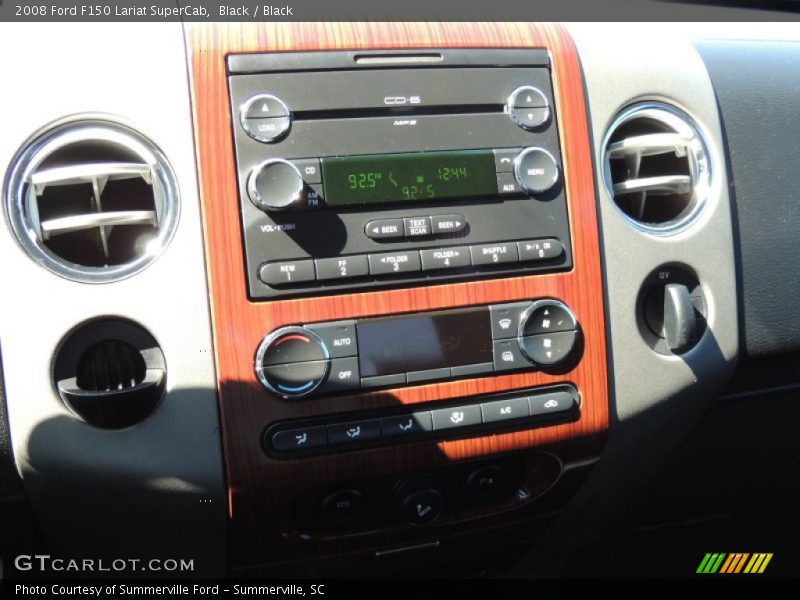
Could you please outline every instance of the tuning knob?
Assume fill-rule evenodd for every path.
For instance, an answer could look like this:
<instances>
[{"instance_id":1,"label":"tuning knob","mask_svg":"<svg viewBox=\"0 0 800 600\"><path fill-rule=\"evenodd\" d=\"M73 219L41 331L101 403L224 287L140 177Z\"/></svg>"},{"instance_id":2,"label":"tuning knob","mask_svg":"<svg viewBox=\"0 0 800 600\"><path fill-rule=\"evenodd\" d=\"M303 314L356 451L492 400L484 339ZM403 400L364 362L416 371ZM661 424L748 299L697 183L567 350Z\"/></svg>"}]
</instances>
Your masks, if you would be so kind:
<instances>
[{"instance_id":1,"label":"tuning knob","mask_svg":"<svg viewBox=\"0 0 800 600\"><path fill-rule=\"evenodd\" d=\"M523 150L516 158L514 162L514 175L521 188L527 192L534 195L544 193L551 189L559 180L559 168L553 155L545 149L537 147L530 147Z\"/></svg>"},{"instance_id":2,"label":"tuning knob","mask_svg":"<svg viewBox=\"0 0 800 600\"><path fill-rule=\"evenodd\" d=\"M522 354L531 362L540 366L552 366L566 360L572 352L575 346L577 338L577 322L571 310L561 301L547 299L534 302L521 316L519 322L517 340Z\"/></svg>"},{"instance_id":3,"label":"tuning knob","mask_svg":"<svg viewBox=\"0 0 800 600\"><path fill-rule=\"evenodd\" d=\"M264 338L257 351L255 361L256 375L264 387L274 394L285 399L299 398L311 394L327 379L330 368L330 356L326 345L316 333L303 327L282 327Z\"/></svg>"},{"instance_id":4,"label":"tuning knob","mask_svg":"<svg viewBox=\"0 0 800 600\"><path fill-rule=\"evenodd\" d=\"M286 210L295 205L299 205L304 200L304 181L302 175L297 167L287 160L277 158L264 161L252 169L247 180L247 189L250 199L257 208L269 212Z\"/></svg>"}]
</instances>

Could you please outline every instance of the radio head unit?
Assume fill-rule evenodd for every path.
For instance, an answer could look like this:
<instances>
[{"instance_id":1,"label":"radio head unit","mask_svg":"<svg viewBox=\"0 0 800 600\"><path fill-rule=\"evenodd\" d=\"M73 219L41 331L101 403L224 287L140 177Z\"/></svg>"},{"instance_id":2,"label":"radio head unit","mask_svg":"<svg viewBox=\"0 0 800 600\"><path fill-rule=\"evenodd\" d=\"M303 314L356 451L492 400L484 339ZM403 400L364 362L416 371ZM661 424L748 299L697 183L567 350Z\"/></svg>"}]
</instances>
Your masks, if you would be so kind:
<instances>
[{"instance_id":1,"label":"radio head unit","mask_svg":"<svg viewBox=\"0 0 800 600\"><path fill-rule=\"evenodd\" d=\"M249 294L254 299L316 294L564 269L572 267L571 243L548 54L540 50L444 50L437 64L400 69L389 59L365 62L352 52L298 53L289 61L275 61L275 55L233 55L228 58L229 82Z\"/></svg>"}]
</instances>

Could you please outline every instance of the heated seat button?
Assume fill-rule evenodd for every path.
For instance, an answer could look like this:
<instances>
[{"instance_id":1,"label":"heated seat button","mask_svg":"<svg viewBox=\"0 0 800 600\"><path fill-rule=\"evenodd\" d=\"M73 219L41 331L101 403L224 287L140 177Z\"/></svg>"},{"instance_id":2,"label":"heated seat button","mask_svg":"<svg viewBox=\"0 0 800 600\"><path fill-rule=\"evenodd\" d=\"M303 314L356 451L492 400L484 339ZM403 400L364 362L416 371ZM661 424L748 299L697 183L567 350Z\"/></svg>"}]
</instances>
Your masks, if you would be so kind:
<instances>
[{"instance_id":1,"label":"heated seat button","mask_svg":"<svg viewBox=\"0 0 800 600\"><path fill-rule=\"evenodd\" d=\"M438 490L432 488L417 491L410 494L402 501L402 514L404 521L412 525L426 525L436 520L442 513L444 509L444 500L441 494Z\"/></svg>"},{"instance_id":2,"label":"heated seat button","mask_svg":"<svg viewBox=\"0 0 800 600\"><path fill-rule=\"evenodd\" d=\"M380 424L378 420L364 420L360 421L347 422L331 424L327 426L328 436L328 440L330 444L352 443L376 439L380 437Z\"/></svg>"},{"instance_id":3,"label":"heated seat button","mask_svg":"<svg viewBox=\"0 0 800 600\"><path fill-rule=\"evenodd\" d=\"M469 500L477 504L486 504L499 501L508 496L514 491L513 480L503 468L497 465L489 465L477 469L469 474L466 484L466 490Z\"/></svg>"},{"instance_id":4,"label":"heated seat button","mask_svg":"<svg viewBox=\"0 0 800 600\"><path fill-rule=\"evenodd\" d=\"M271 437L270 444L275 450L282 451L296 451L310 448L323 446L327 444L327 436L325 426L312 426L310 427L280 430L273 433Z\"/></svg>"}]
</instances>

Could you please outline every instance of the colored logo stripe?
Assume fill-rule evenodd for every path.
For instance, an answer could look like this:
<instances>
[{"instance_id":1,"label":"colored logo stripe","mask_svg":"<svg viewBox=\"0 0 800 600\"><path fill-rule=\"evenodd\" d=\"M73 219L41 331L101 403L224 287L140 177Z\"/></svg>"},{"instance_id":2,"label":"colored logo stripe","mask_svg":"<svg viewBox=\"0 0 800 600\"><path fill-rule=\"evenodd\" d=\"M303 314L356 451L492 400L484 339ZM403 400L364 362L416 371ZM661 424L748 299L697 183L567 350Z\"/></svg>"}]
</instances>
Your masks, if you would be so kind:
<instances>
[{"instance_id":1,"label":"colored logo stripe","mask_svg":"<svg viewBox=\"0 0 800 600\"><path fill-rule=\"evenodd\" d=\"M767 566L773 557L773 553L706 553L696 571L696 573L705 574L737 574L742 573L749 574L764 573Z\"/></svg>"},{"instance_id":2,"label":"colored logo stripe","mask_svg":"<svg viewBox=\"0 0 800 600\"><path fill-rule=\"evenodd\" d=\"M723 553L707 553L696 572L699 573L716 573L727 554Z\"/></svg>"}]
</instances>

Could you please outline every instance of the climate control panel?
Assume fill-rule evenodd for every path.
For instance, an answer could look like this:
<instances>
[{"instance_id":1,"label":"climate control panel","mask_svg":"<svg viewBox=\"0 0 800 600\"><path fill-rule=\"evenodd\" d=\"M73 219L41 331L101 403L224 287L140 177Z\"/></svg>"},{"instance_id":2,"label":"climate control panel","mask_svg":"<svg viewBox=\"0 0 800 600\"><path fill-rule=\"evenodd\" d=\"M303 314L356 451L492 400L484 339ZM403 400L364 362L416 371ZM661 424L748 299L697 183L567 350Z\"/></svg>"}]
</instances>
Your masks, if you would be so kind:
<instances>
[{"instance_id":1,"label":"climate control panel","mask_svg":"<svg viewBox=\"0 0 800 600\"><path fill-rule=\"evenodd\" d=\"M264 338L256 351L255 371L259 381L271 393L285 400L325 394L350 393L359 390L402 386L536 368L546 370L568 364L573 359L579 336L579 325L570 308L558 299L547 298L504 304L383 317L288 326L277 329Z\"/></svg>"}]
</instances>

